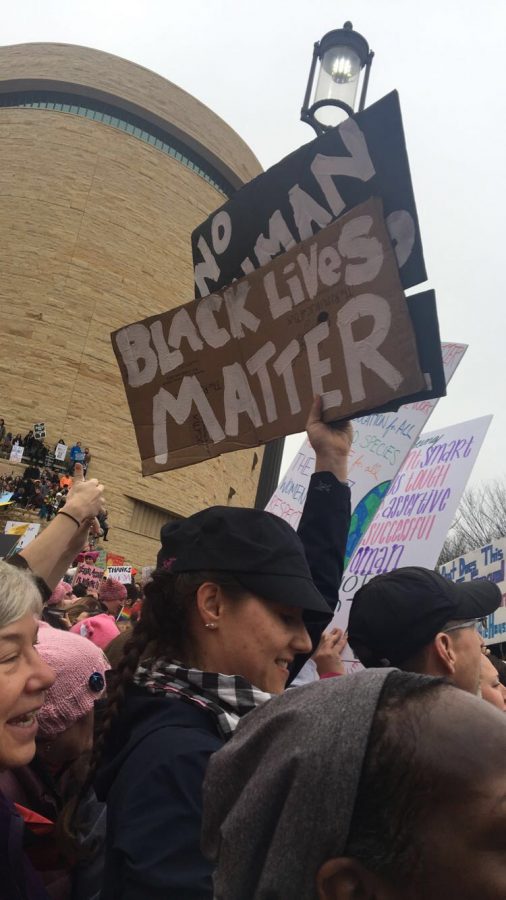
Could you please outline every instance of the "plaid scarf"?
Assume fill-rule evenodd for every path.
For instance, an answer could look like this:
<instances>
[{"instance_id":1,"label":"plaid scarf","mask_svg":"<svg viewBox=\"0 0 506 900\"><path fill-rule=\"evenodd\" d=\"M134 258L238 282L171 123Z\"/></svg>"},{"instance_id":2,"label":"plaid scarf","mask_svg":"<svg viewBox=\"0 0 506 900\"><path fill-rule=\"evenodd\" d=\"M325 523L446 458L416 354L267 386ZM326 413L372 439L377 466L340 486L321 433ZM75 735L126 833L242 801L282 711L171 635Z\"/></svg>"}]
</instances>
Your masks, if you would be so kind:
<instances>
[{"instance_id":1,"label":"plaid scarf","mask_svg":"<svg viewBox=\"0 0 506 900\"><path fill-rule=\"evenodd\" d=\"M241 676L201 671L193 668L189 669L176 662L171 663L161 659L146 661L145 665L139 665L134 676L134 683L152 693L177 696L182 700L207 709L214 715L221 736L226 740L232 735L241 717L270 699L272 695L256 688Z\"/></svg>"}]
</instances>

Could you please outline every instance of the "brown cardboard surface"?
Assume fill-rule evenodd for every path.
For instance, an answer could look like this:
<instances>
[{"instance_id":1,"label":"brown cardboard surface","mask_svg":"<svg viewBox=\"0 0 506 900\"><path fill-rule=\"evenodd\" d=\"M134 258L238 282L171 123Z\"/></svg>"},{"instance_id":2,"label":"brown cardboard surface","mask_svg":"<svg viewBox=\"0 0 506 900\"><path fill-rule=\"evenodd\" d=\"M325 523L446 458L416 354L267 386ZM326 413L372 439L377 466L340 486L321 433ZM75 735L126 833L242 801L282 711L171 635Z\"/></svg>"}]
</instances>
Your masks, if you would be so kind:
<instances>
[{"instance_id":1,"label":"brown cardboard surface","mask_svg":"<svg viewBox=\"0 0 506 900\"><path fill-rule=\"evenodd\" d=\"M381 201L373 198L262 268L215 294L122 328L112 334L112 342L120 366L138 442L144 475L181 467L237 449L249 447L302 430L315 392L323 395L326 420L344 419L426 389L413 329L390 240L384 224Z\"/></svg>"}]
</instances>

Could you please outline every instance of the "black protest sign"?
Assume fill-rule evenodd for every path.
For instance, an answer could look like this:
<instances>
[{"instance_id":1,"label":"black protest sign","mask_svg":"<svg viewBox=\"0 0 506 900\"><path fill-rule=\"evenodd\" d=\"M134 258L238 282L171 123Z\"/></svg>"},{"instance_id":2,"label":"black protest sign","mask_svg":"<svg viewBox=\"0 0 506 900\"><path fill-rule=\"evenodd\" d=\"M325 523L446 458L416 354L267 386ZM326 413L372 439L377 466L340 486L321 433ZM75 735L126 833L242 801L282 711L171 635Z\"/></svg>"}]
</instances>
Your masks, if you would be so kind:
<instances>
[{"instance_id":1,"label":"black protest sign","mask_svg":"<svg viewBox=\"0 0 506 900\"><path fill-rule=\"evenodd\" d=\"M315 394L322 394L326 421L356 416L425 391L427 382L420 367L413 326L400 282L394 252L383 220L381 200L371 199L288 252L221 291L113 332L112 341L124 382L145 475L185 466L231 451L254 446L302 430Z\"/></svg>"},{"instance_id":2,"label":"black protest sign","mask_svg":"<svg viewBox=\"0 0 506 900\"><path fill-rule=\"evenodd\" d=\"M442 353L441 339L437 314L436 297L434 290L427 290L406 298L410 315L414 326L420 363L422 370L428 377L427 393L417 396L417 401L425 399L439 398L446 395L446 383ZM413 402L408 398L405 403Z\"/></svg>"},{"instance_id":3,"label":"black protest sign","mask_svg":"<svg viewBox=\"0 0 506 900\"><path fill-rule=\"evenodd\" d=\"M0 534L0 559L7 558L14 550L20 539L20 535Z\"/></svg>"},{"instance_id":4,"label":"black protest sign","mask_svg":"<svg viewBox=\"0 0 506 900\"><path fill-rule=\"evenodd\" d=\"M357 205L374 196L382 198L386 224L396 252L402 286L408 288L427 280L397 91L393 92L362 112L299 149L247 184L192 233L192 244L196 298L221 289L306 239Z\"/></svg>"}]
</instances>

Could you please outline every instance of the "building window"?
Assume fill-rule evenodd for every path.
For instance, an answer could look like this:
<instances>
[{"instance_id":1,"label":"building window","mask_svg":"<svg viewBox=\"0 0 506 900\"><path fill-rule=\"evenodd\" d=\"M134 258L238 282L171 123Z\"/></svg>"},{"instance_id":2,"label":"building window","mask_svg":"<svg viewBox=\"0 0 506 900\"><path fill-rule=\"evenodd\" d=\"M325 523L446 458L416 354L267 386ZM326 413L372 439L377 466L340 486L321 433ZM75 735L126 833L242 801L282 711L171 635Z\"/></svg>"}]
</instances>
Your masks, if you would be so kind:
<instances>
[{"instance_id":1,"label":"building window","mask_svg":"<svg viewBox=\"0 0 506 900\"><path fill-rule=\"evenodd\" d=\"M159 541L161 527L171 521L176 521L181 518L165 510L134 498L129 498L133 500L134 506L131 517L130 530L133 532Z\"/></svg>"},{"instance_id":2,"label":"building window","mask_svg":"<svg viewBox=\"0 0 506 900\"><path fill-rule=\"evenodd\" d=\"M46 91L28 92L24 91L0 95L0 107L23 107L62 112L92 119L106 125L119 129L169 155L202 178L227 199L234 193L234 189L217 170L195 153L188 156L189 151L187 147L151 124L132 114L102 102L87 97L84 104L80 98L66 94L56 95L54 91Z\"/></svg>"}]
</instances>

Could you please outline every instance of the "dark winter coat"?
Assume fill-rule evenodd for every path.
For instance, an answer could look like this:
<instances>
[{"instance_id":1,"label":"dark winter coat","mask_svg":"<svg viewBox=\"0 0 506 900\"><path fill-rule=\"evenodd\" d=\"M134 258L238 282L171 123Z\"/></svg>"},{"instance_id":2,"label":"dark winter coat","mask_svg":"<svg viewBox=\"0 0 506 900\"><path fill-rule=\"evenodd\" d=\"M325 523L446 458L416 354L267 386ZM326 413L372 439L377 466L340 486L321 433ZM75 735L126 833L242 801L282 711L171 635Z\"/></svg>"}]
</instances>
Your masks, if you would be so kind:
<instances>
[{"instance_id":1,"label":"dark winter coat","mask_svg":"<svg viewBox=\"0 0 506 900\"><path fill-rule=\"evenodd\" d=\"M96 783L97 797L107 802L107 827L105 872L101 900L212 900L212 867L200 852L202 785L210 756L223 745L212 714L180 699L153 695L138 687L131 687L109 740ZM299 530L314 581L333 610L337 604L350 518L350 491L330 473L313 474ZM315 647L332 615L305 614L305 622ZM301 667L306 658L301 658L293 674Z\"/></svg>"},{"instance_id":2,"label":"dark winter coat","mask_svg":"<svg viewBox=\"0 0 506 900\"><path fill-rule=\"evenodd\" d=\"M10 802L0 792L0 900L49 900L42 882L25 855L23 847L24 823L21 816Z\"/></svg>"}]
</instances>

